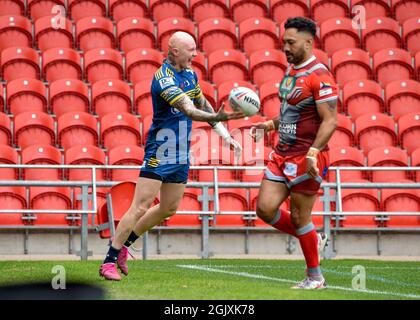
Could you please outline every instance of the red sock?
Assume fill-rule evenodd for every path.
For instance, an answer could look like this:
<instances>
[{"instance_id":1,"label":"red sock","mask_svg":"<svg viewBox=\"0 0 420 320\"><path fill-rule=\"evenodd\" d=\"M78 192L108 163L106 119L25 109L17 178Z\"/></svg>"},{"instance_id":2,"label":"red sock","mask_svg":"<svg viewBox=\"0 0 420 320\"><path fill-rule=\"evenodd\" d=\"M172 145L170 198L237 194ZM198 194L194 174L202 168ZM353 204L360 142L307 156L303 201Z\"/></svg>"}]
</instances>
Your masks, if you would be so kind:
<instances>
[{"instance_id":1,"label":"red sock","mask_svg":"<svg viewBox=\"0 0 420 320\"><path fill-rule=\"evenodd\" d=\"M318 239L316 231L314 225L311 223L306 226L296 230L303 253L306 261L308 274L310 276L321 276L321 271L319 267L318 248Z\"/></svg>"},{"instance_id":2,"label":"red sock","mask_svg":"<svg viewBox=\"0 0 420 320\"><path fill-rule=\"evenodd\" d=\"M276 216L273 220L271 224L273 227L281 231L293 236L297 237L296 231L291 221L290 212L282 209L279 209L279 210Z\"/></svg>"}]
</instances>

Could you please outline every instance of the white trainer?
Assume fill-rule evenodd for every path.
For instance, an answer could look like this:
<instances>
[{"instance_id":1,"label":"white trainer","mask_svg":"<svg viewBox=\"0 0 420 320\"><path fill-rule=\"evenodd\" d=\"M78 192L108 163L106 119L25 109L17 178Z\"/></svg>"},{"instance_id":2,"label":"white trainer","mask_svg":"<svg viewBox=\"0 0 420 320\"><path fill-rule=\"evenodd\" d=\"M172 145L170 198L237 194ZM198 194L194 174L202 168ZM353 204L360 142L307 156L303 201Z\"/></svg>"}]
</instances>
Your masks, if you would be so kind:
<instances>
[{"instance_id":1,"label":"white trainer","mask_svg":"<svg viewBox=\"0 0 420 320\"><path fill-rule=\"evenodd\" d=\"M302 289L307 290L326 289L327 287L326 281L323 277L322 280L316 280L312 279L309 277L307 277L296 285L290 288L293 289Z\"/></svg>"},{"instance_id":2,"label":"white trainer","mask_svg":"<svg viewBox=\"0 0 420 320\"><path fill-rule=\"evenodd\" d=\"M322 254L324 250L327 243L328 237L326 233L320 232L322 233L317 233L318 239L318 253L319 263L320 263L322 256Z\"/></svg>"}]
</instances>

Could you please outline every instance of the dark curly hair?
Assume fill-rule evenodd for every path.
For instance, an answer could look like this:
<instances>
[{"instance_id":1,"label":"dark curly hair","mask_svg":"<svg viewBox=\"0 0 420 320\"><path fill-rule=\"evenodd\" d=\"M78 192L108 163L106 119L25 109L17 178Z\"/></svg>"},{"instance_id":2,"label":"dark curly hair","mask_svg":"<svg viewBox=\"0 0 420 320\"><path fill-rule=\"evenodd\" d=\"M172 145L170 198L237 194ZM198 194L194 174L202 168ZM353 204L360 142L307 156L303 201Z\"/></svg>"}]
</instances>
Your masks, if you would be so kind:
<instances>
[{"instance_id":1,"label":"dark curly hair","mask_svg":"<svg viewBox=\"0 0 420 320\"><path fill-rule=\"evenodd\" d=\"M303 17L294 17L292 18L288 18L284 25L286 30L287 29L291 28L295 28L300 32L305 32L310 33L314 38L316 34L316 26L315 22L310 19Z\"/></svg>"}]
</instances>

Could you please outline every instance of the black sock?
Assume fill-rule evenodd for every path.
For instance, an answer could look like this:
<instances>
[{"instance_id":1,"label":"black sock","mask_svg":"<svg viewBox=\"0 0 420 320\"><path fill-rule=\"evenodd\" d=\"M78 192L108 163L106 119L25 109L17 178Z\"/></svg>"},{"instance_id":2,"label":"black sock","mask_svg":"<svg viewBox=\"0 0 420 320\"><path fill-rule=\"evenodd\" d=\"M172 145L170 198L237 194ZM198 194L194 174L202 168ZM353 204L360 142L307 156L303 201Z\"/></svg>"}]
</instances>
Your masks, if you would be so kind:
<instances>
[{"instance_id":1,"label":"black sock","mask_svg":"<svg viewBox=\"0 0 420 320\"><path fill-rule=\"evenodd\" d=\"M110 246L110 247L107 254L105 259L103 263L116 263L120 250L113 248L115 247Z\"/></svg>"},{"instance_id":2,"label":"black sock","mask_svg":"<svg viewBox=\"0 0 420 320\"><path fill-rule=\"evenodd\" d=\"M124 244L124 246L128 248L129 247L140 237L133 232L135 231L132 231L127 240Z\"/></svg>"}]
</instances>

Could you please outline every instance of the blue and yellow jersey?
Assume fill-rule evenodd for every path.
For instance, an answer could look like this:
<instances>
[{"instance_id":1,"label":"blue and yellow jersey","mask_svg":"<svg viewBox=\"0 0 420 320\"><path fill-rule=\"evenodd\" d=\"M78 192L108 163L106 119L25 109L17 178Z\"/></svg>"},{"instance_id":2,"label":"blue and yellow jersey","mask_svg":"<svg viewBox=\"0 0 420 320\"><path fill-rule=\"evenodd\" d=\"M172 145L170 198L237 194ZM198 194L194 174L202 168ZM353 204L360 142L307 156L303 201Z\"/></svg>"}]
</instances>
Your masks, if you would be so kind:
<instances>
[{"instance_id":1,"label":"blue and yellow jersey","mask_svg":"<svg viewBox=\"0 0 420 320\"><path fill-rule=\"evenodd\" d=\"M181 97L188 96L194 103L202 94L196 74L192 69L184 69L178 73L165 59L162 65L156 72L152 81L151 89L153 108L153 119L147 139L145 150L145 157L146 165L157 166L166 163L189 164L189 159L190 139L189 139L192 126L192 120L187 116L173 106Z\"/></svg>"}]
</instances>

